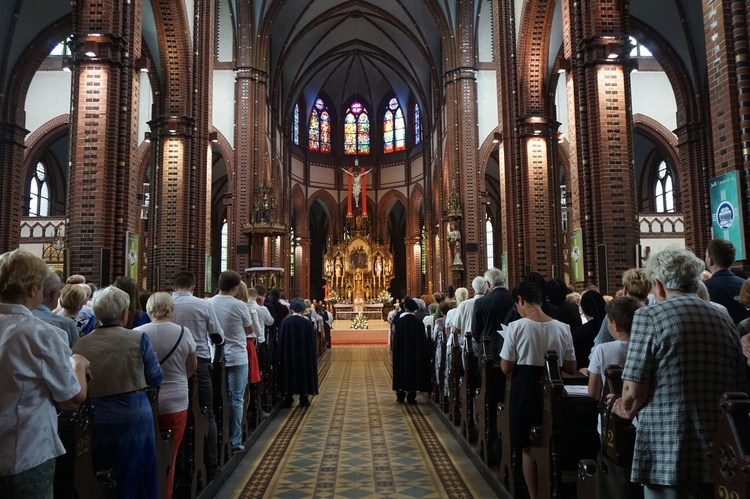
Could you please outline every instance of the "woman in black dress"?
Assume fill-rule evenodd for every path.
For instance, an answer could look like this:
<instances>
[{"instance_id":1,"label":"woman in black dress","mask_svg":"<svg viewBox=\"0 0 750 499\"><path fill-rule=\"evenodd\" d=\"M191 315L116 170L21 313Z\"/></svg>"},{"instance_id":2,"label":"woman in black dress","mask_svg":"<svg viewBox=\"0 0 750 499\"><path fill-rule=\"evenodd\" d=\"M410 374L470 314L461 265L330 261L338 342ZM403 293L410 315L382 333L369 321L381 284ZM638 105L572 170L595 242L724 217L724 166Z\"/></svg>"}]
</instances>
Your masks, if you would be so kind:
<instances>
[{"instance_id":1,"label":"woman in black dress","mask_svg":"<svg viewBox=\"0 0 750 499\"><path fill-rule=\"evenodd\" d=\"M584 293L581 299L581 309L590 319L573 332L573 338L576 358L578 362L578 368L588 367L589 362L589 356L594 345L594 341L601 327L601 325L606 315L605 307L606 303L601 294L596 290L592 289Z\"/></svg>"}]
</instances>

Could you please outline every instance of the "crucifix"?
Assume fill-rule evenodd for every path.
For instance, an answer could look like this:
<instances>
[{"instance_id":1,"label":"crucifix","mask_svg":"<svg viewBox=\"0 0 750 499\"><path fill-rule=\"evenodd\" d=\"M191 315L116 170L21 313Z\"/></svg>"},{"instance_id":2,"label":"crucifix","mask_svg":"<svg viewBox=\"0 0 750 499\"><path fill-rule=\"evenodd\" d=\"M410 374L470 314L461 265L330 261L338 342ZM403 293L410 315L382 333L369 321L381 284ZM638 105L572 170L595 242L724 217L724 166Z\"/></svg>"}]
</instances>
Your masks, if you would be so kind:
<instances>
[{"instance_id":1,"label":"crucifix","mask_svg":"<svg viewBox=\"0 0 750 499\"><path fill-rule=\"evenodd\" d=\"M350 200L352 192L354 196L355 207L359 208L359 204L360 196L362 193L363 181L362 177L368 173L372 171L372 169L365 171L357 171L358 166L358 160L355 158L354 172L341 168L343 172L352 177L351 183L352 189L350 192ZM366 208L363 208L363 214L366 213ZM363 198L363 205L365 204L365 200Z\"/></svg>"}]
</instances>

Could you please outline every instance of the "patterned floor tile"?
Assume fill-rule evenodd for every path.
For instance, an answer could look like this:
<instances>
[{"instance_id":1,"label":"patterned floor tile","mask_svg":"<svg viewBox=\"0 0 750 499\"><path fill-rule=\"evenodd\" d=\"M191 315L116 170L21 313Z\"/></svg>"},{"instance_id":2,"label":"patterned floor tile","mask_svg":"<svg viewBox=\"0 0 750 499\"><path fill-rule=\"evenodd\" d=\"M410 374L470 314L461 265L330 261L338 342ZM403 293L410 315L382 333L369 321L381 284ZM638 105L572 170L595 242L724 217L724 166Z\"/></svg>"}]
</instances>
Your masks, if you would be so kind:
<instances>
[{"instance_id":1,"label":"patterned floor tile","mask_svg":"<svg viewBox=\"0 0 750 499\"><path fill-rule=\"evenodd\" d=\"M334 348L330 353L321 378L320 392L313 400L312 407L305 409L296 407L287 414L288 420L256 467L248 474L240 493L232 498L267 497L292 498L305 497L334 498L445 497L474 497L474 490L436 435L434 428L417 406L410 406L396 403L390 382L392 370L387 346L351 349Z\"/></svg>"}]
</instances>

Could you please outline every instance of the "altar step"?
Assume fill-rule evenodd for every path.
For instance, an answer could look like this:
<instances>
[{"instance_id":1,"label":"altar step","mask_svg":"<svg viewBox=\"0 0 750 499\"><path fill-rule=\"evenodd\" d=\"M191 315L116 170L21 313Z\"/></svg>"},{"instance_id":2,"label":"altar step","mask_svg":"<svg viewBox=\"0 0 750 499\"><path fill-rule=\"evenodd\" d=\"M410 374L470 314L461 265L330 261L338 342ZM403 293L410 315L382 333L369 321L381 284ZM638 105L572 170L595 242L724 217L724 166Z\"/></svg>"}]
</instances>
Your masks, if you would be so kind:
<instances>
[{"instance_id":1,"label":"altar step","mask_svg":"<svg viewBox=\"0 0 750 499\"><path fill-rule=\"evenodd\" d=\"M378 319L368 320L369 329L351 329L351 320L346 320L338 319L333 322L333 328L331 332L331 339L332 347L346 345L388 345L389 325L387 321L383 321Z\"/></svg>"}]
</instances>

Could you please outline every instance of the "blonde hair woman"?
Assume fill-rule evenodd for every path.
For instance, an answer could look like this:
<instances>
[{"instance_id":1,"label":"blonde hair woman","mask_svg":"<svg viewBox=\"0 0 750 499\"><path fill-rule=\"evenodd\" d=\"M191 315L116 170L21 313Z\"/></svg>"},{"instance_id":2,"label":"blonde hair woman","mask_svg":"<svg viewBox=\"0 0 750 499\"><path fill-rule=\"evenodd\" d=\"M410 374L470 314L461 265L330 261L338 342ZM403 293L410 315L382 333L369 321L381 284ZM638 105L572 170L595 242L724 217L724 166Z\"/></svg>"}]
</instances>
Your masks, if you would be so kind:
<instances>
[{"instance_id":1,"label":"blonde hair woman","mask_svg":"<svg viewBox=\"0 0 750 499\"><path fill-rule=\"evenodd\" d=\"M251 334L246 337L247 344L248 366L248 383L252 385L261 381L261 377L255 344L257 337L257 333L253 330ZM235 298L246 304L252 320L253 325L257 324L257 311L253 308L249 302L249 295L248 288L244 281L240 281L239 288Z\"/></svg>"},{"instance_id":2,"label":"blonde hair woman","mask_svg":"<svg viewBox=\"0 0 750 499\"><path fill-rule=\"evenodd\" d=\"M171 322L174 306L174 302L170 294L163 292L157 292L150 296L146 305L146 311L151 321L134 329L147 334L164 373L158 400L159 426L162 433L171 429L173 437L173 462L167 477L166 499L172 498L174 474L177 452L183 437L187 421L188 397L188 379L197 369L196 343L190 330Z\"/></svg>"}]
</instances>

